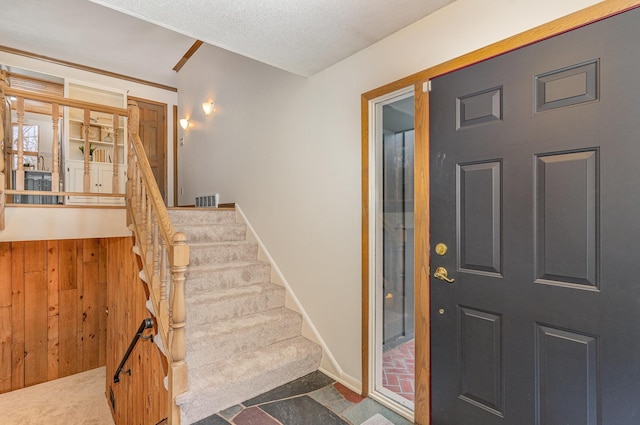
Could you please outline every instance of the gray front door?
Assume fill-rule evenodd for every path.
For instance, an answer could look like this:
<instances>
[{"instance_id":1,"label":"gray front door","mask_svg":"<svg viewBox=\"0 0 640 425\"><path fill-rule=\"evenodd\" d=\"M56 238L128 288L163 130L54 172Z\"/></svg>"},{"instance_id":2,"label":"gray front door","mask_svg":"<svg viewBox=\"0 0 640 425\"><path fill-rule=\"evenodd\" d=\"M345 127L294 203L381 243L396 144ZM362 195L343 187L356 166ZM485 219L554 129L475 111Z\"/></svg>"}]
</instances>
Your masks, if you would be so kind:
<instances>
[{"instance_id":1,"label":"gray front door","mask_svg":"<svg viewBox=\"0 0 640 425\"><path fill-rule=\"evenodd\" d=\"M434 79L430 99L431 237L432 417L433 425L623 425L640 424L640 13L637 9ZM433 276L439 266L446 269L448 282ZM442 256L435 252L438 242L448 247Z\"/></svg>"}]
</instances>

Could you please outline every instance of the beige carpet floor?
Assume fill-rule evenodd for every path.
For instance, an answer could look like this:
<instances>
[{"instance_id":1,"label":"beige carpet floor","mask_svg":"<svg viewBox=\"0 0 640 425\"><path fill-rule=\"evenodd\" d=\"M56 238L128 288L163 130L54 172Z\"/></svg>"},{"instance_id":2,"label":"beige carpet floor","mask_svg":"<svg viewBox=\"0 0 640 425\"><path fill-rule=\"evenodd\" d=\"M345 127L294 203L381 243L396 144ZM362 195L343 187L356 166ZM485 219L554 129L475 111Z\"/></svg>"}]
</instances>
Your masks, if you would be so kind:
<instances>
[{"instance_id":1,"label":"beige carpet floor","mask_svg":"<svg viewBox=\"0 0 640 425\"><path fill-rule=\"evenodd\" d=\"M49 382L6 393L0 395L0 422L4 425L114 425L105 392L105 368L103 367Z\"/></svg>"}]
</instances>

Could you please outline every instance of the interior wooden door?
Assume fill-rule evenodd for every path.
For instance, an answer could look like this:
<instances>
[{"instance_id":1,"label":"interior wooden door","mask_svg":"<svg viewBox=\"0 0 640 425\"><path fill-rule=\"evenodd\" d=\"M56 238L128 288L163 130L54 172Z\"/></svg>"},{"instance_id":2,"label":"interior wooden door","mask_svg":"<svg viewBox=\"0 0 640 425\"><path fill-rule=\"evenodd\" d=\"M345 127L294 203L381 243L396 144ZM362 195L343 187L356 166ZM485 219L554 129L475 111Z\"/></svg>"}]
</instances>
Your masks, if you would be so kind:
<instances>
[{"instance_id":1,"label":"interior wooden door","mask_svg":"<svg viewBox=\"0 0 640 425\"><path fill-rule=\"evenodd\" d=\"M434 79L430 96L431 325L432 423L439 425L537 424L615 425L640 423L637 395L640 391L640 285L636 266L640 249L640 222L636 216L640 205L640 168L636 163L640 155L640 87L638 76L640 58L640 11L634 10ZM438 242L449 247L441 256L436 252Z\"/></svg>"},{"instance_id":2,"label":"interior wooden door","mask_svg":"<svg viewBox=\"0 0 640 425\"><path fill-rule=\"evenodd\" d=\"M129 98L136 101L139 107L140 115L139 135L142 142L150 164L153 173L163 198L166 204L167 181L166 177L167 169L166 159L167 153L167 105L147 100L134 98Z\"/></svg>"}]
</instances>

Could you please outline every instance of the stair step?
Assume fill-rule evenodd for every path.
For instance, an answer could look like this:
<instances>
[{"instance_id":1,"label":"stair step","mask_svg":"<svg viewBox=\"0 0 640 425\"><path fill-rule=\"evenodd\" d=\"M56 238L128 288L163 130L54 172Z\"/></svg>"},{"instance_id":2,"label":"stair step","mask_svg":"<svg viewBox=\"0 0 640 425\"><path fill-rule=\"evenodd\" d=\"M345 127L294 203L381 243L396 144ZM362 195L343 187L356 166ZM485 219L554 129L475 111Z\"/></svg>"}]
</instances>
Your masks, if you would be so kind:
<instances>
[{"instance_id":1,"label":"stair step","mask_svg":"<svg viewBox=\"0 0 640 425\"><path fill-rule=\"evenodd\" d=\"M222 223L231 224L236 223L236 213L234 209L210 209L188 208L170 208L168 211L171 221L174 226L180 227L181 224L224 224Z\"/></svg>"},{"instance_id":2,"label":"stair step","mask_svg":"<svg viewBox=\"0 0 640 425\"><path fill-rule=\"evenodd\" d=\"M271 268L269 263L257 261L251 262L226 264L209 266L189 266L186 272L187 283L186 288L189 294L194 294L197 292L214 290L254 284L271 282Z\"/></svg>"},{"instance_id":3,"label":"stair step","mask_svg":"<svg viewBox=\"0 0 640 425\"><path fill-rule=\"evenodd\" d=\"M186 339L187 345L190 349L187 353L187 361L190 368L199 367L203 365L227 359L236 354L259 348L287 339L292 338L300 334L302 321L301 315L283 307L258 313L196 326L186 326Z\"/></svg>"},{"instance_id":4,"label":"stair step","mask_svg":"<svg viewBox=\"0 0 640 425\"><path fill-rule=\"evenodd\" d=\"M201 292L194 294L189 294L186 298L188 316L187 320L190 325L198 325L228 319L232 317L248 315L284 306L285 290L282 286L271 283L262 283L251 285L243 286L208 292Z\"/></svg>"},{"instance_id":5,"label":"stair step","mask_svg":"<svg viewBox=\"0 0 640 425\"><path fill-rule=\"evenodd\" d=\"M234 223L232 224L182 224L173 227L175 230L185 233L188 243L222 242L231 241L241 241L246 239L246 225Z\"/></svg>"},{"instance_id":6,"label":"stair step","mask_svg":"<svg viewBox=\"0 0 640 425\"><path fill-rule=\"evenodd\" d=\"M190 250L190 264L196 266L243 262L257 260L257 256L258 248L256 243L241 241L233 242L203 243L193 243L189 244Z\"/></svg>"},{"instance_id":7,"label":"stair step","mask_svg":"<svg viewBox=\"0 0 640 425\"><path fill-rule=\"evenodd\" d=\"M180 407L182 424L191 424L231 406L240 403L314 371L319 367L321 355L320 347L303 337L297 337L275 343L257 350L241 353L225 360L189 369L189 391L177 397L177 403Z\"/></svg>"}]
</instances>

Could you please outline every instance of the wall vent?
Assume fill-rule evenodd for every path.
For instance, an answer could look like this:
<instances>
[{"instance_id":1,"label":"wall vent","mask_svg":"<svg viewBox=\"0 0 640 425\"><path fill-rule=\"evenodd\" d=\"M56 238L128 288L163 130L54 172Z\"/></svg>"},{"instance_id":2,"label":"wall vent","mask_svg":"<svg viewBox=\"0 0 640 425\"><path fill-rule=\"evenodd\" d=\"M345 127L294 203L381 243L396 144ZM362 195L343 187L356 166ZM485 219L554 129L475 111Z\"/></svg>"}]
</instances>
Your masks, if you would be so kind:
<instances>
[{"instance_id":1,"label":"wall vent","mask_svg":"<svg viewBox=\"0 0 640 425\"><path fill-rule=\"evenodd\" d=\"M195 206L198 208L217 208L219 203L219 194L217 193L213 195L196 196L195 201Z\"/></svg>"}]
</instances>

